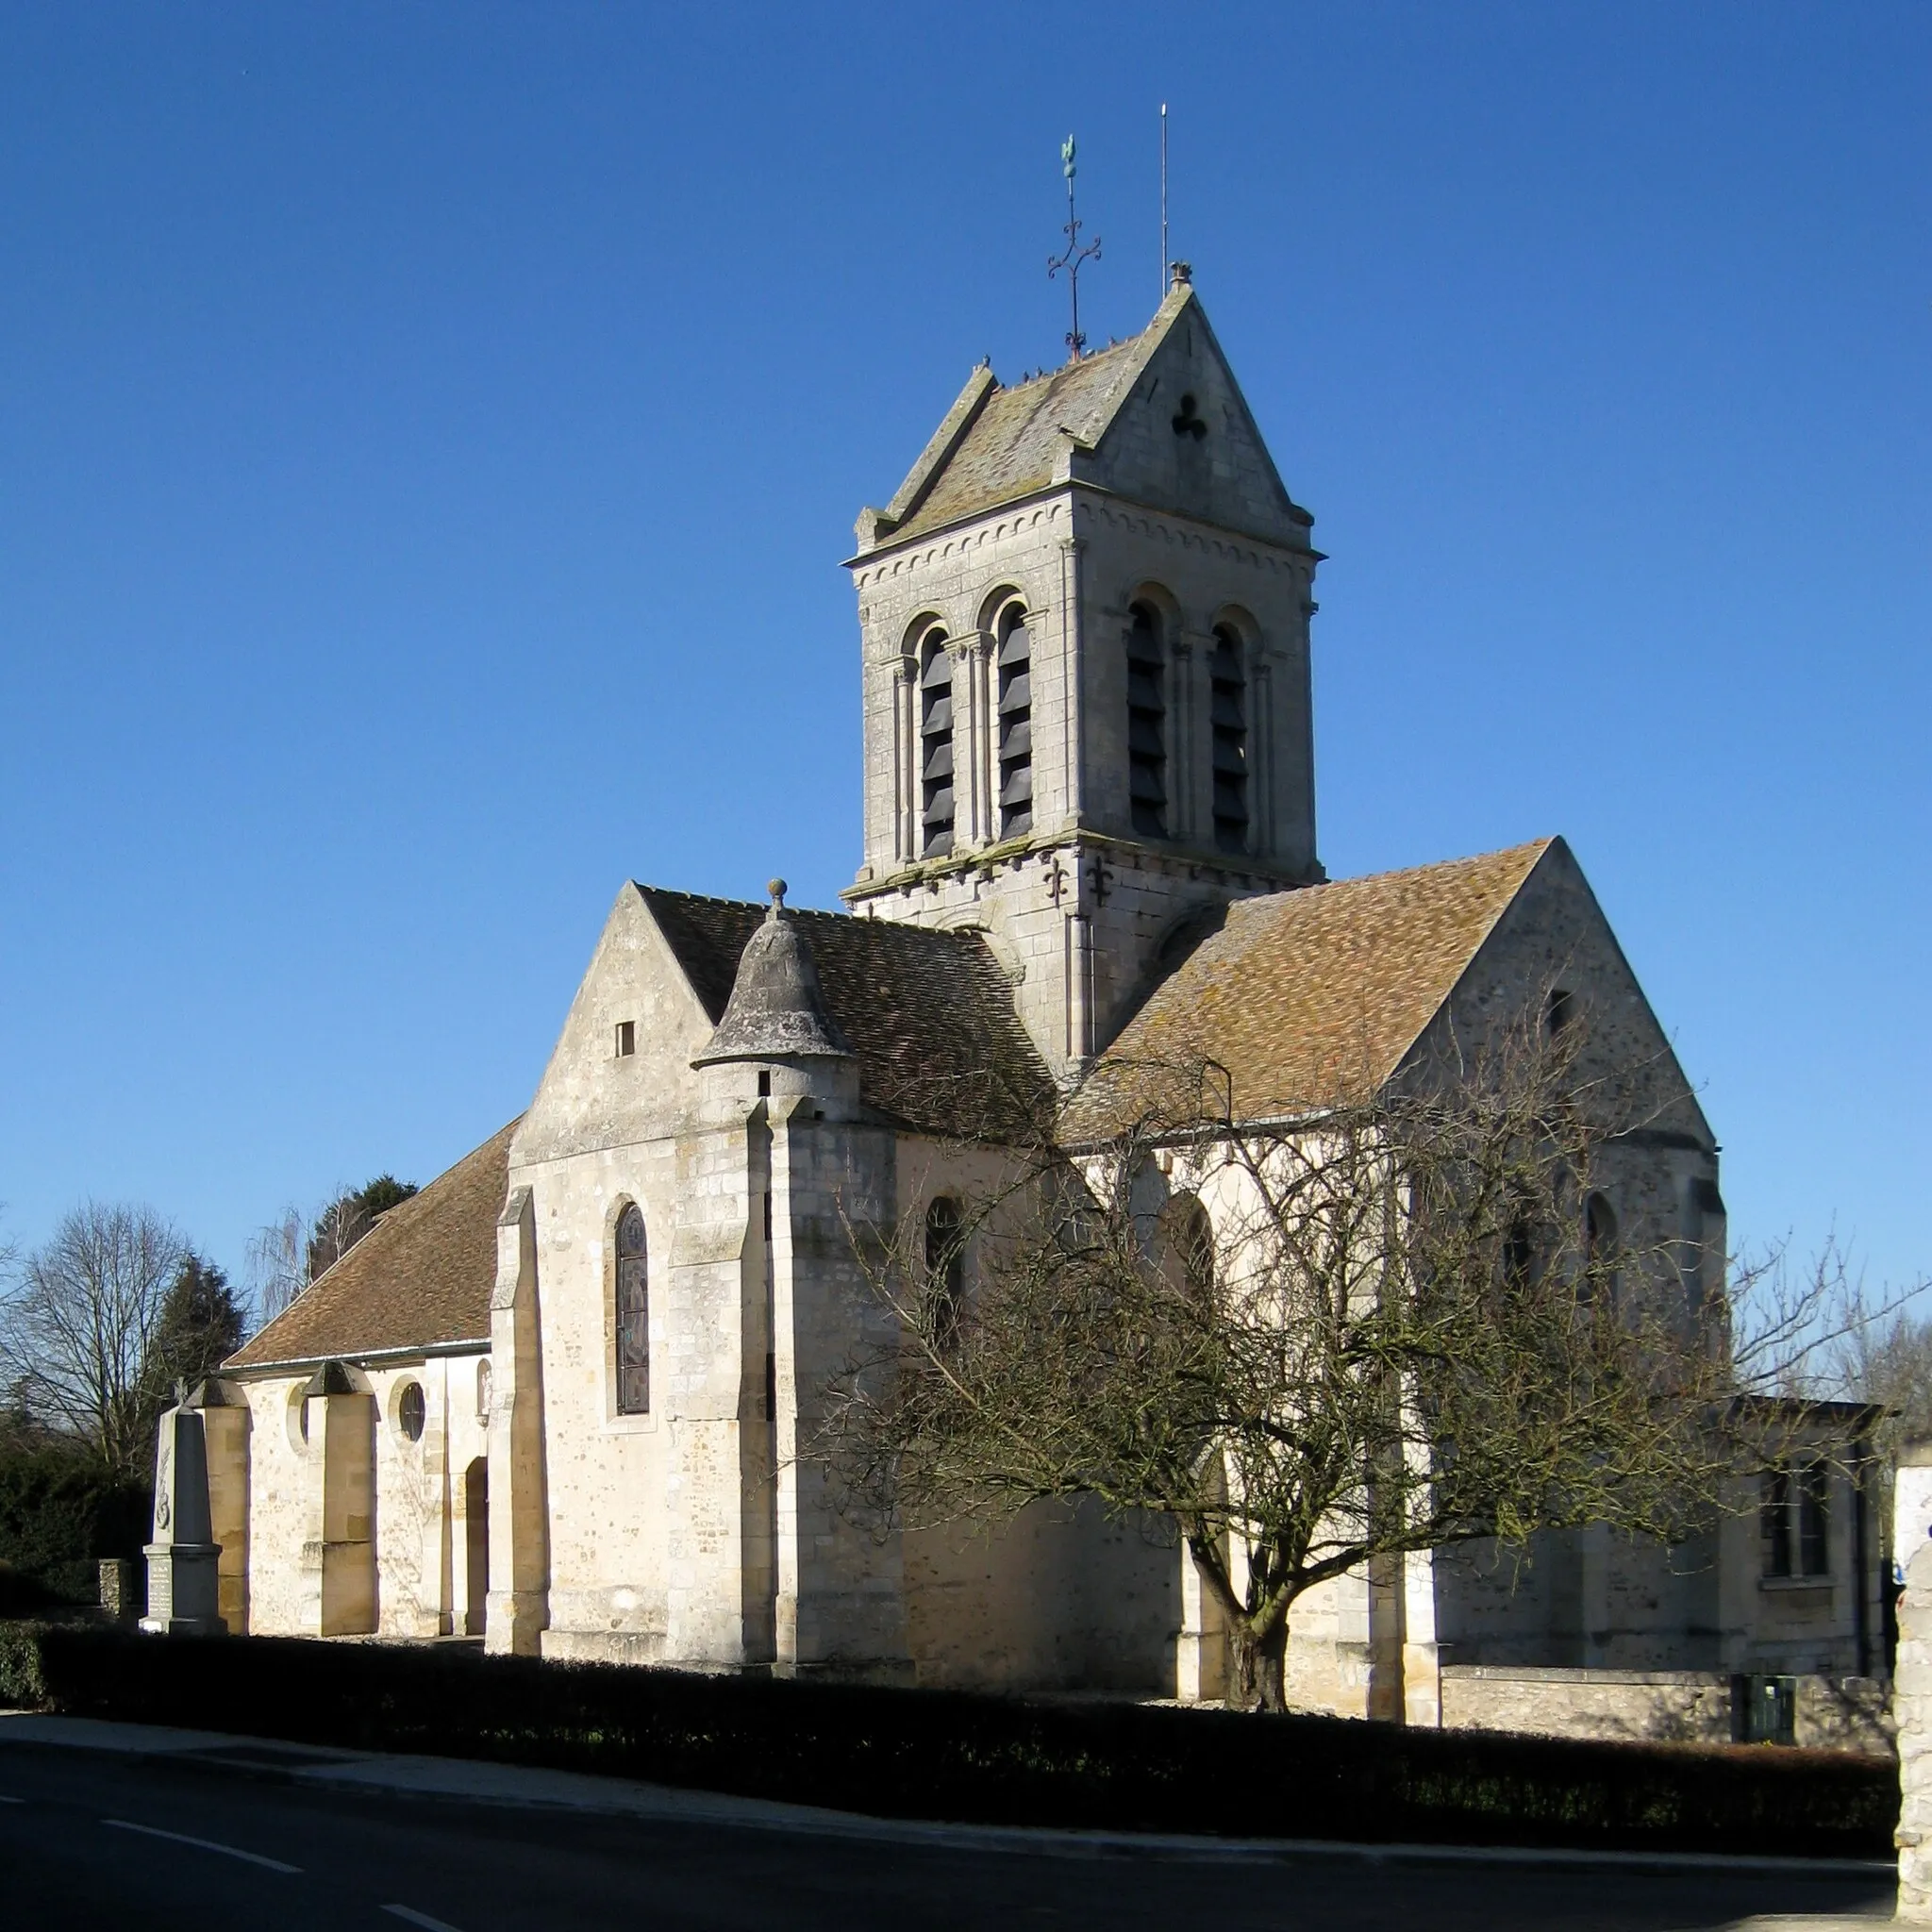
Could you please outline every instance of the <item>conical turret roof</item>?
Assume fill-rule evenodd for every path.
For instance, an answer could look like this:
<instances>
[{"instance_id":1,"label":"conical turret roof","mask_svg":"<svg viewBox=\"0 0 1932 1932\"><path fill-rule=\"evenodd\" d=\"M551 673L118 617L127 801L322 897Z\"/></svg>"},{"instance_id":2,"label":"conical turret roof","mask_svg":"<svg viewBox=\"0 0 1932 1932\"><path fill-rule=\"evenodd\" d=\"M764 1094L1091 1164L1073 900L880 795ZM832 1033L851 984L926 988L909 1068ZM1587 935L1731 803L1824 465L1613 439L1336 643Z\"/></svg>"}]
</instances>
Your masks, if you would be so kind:
<instances>
[{"instance_id":1,"label":"conical turret roof","mask_svg":"<svg viewBox=\"0 0 1932 1932\"><path fill-rule=\"evenodd\" d=\"M783 904L785 882L776 878L770 883L771 902L765 920L744 946L726 1008L706 1049L691 1063L697 1067L734 1060L778 1059L798 1057L850 1057L851 1050L825 1010L812 951Z\"/></svg>"}]
</instances>

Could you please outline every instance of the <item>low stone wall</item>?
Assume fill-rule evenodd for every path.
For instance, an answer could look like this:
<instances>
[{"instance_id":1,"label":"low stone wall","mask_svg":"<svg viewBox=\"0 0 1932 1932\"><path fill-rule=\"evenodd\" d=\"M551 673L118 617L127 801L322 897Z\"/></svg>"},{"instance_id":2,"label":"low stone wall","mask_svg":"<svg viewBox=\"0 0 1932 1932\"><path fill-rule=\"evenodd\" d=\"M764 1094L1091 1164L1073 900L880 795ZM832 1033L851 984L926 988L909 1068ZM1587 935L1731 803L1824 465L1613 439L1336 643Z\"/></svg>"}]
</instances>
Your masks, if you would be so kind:
<instances>
[{"instance_id":1,"label":"low stone wall","mask_svg":"<svg viewBox=\"0 0 1932 1932\"><path fill-rule=\"evenodd\" d=\"M1731 1740L1731 1677L1725 1674L1499 1666L1445 1666L1441 1673L1443 1725L1614 1740L1725 1742ZM1797 1679L1795 1743L1886 1756L1892 1750L1887 1689L1874 1679L1812 1676Z\"/></svg>"}]
</instances>

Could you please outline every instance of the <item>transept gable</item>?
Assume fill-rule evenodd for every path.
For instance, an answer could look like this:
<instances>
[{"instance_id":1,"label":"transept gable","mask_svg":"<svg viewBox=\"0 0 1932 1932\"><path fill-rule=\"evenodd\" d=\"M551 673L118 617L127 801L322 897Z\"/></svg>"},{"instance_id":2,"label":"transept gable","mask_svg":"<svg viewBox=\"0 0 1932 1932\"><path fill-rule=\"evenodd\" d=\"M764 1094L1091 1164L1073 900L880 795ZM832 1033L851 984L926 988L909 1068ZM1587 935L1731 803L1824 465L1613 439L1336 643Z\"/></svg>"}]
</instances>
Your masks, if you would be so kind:
<instances>
[{"instance_id":1,"label":"transept gable","mask_svg":"<svg viewBox=\"0 0 1932 1932\"><path fill-rule=\"evenodd\" d=\"M713 1020L654 914L646 890L628 881L619 892L581 981L515 1143L517 1166L674 1133L695 1107L699 1084L690 1063L709 1035Z\"/></svg>"},{"instance_id":2,"label":"transept gable","mask_svg":"<svg viewBox=\"0 0 1932 1932\"><path fill-rule=\"evenodd\" d=\"M1528 999L1541 1003L1546 1023L1581 1027L1576 1074L1627 1114L1638 1133L1716 1150L1715 1137L1667 1035L1586 876L1565 841L1552 839L1464 970L1418 1052L1453 1050L1451 1035L1472 1040L1492 1014L1520 1014Z\"/></svg>"}]
</instances>

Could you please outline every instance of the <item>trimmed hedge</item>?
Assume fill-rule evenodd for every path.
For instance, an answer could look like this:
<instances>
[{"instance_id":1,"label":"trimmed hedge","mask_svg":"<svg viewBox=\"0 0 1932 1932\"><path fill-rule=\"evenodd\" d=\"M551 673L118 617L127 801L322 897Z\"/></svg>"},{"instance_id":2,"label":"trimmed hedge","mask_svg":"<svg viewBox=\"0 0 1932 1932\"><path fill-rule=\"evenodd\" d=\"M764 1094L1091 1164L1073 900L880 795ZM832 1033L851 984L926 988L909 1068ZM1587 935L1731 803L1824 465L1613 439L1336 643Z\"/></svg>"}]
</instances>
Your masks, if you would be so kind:
<instances>
[{"instance_id":1,"label":"trimmed hedge","mask_svg":"<svg viewBox=\"0 0 1932 1932\"><path fill-rule=\"evenodd\" d=\"M108 1628L23 1624L0 1633L0 1700L98 1717L215 1729L363 1749L426 1753L556 1767L897 1817L1230 1836L1888 1857L1898 1809L1897 1775L1889 1764L1844 1755L1764 1747L1602 1743L1423 1729L1307 1716L1270 1718L1131 1705L1080 1704L483 1656L469 1650L280 1639L150 1638Z\"/></svg>"},{"instance_id":2,"label":"trimmed hedge","mask_svg":"<svg viewBox=\"0 0 1932 1932\"><path fill-rule=\"evenodd\" d=\"M149 1530L151 1497L148 1485L115 1477L72 1449L49 1447L0 1452L0 1616L54 1604L91 1605L98 1600L98 1558L140 1556Z\"/></svg>"}]
</instances>

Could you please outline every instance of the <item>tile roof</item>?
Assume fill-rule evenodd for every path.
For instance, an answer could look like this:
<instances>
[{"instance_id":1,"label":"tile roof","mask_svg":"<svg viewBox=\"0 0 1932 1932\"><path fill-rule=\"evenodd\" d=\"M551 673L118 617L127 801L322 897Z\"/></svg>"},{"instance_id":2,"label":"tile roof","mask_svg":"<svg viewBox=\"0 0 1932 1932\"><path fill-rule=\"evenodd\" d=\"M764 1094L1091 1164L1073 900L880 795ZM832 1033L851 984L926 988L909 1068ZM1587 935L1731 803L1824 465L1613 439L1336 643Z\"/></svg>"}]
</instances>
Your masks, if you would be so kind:
<instances>
[{"instance_id":1,"label":"tile roof","mask_svg":"<svg viewBox=\"0 0 1932 1932\"><path fill-rule=\"evenodd\" d=\"M986 1139L1015 1135L1050 1119L1055 1089L1015 1014L1010 983L980 935L804 909L788 917L811 948L826 1011L859 1060L861 1096L874 1109L911 1130L945 1138ZM762 906L639 887L714 1025L724 1014L743 948L765 917Z\"/></svg>"},{"instance_id":2,"label":"tile roof","mask_svg":"<svg viewBox=\"0 0 1932 1932\"><path fill-rule=\"evenodd\" d=\"M232 1369L365 1356L387 1351L487 1340L491 1331L490 1302L496 1271L496 1221L506 1199L512 1122L415 1195L381 1216L373 1228L289 1307L224 1364Z\"/></svg>"},{"instance_id":3,"label":"tile roof","mask_svg":"<svg viewBox=\"0 0 1932 1932\"><path fill-rule=\"evenodd\" d=\"M1077 1142L1129 1125L1164 1073L1211 1060L1231 1077L1237 1114L1251 1119L1298 1112L1349 1092L1371 1093L1390 1077L1448 995L1506 908L1555 841L1545 840L1489 855L1237 901L1224 921L1151 996L1064 1111L1061 1132Z\"/></svg>"}]
</instances>

